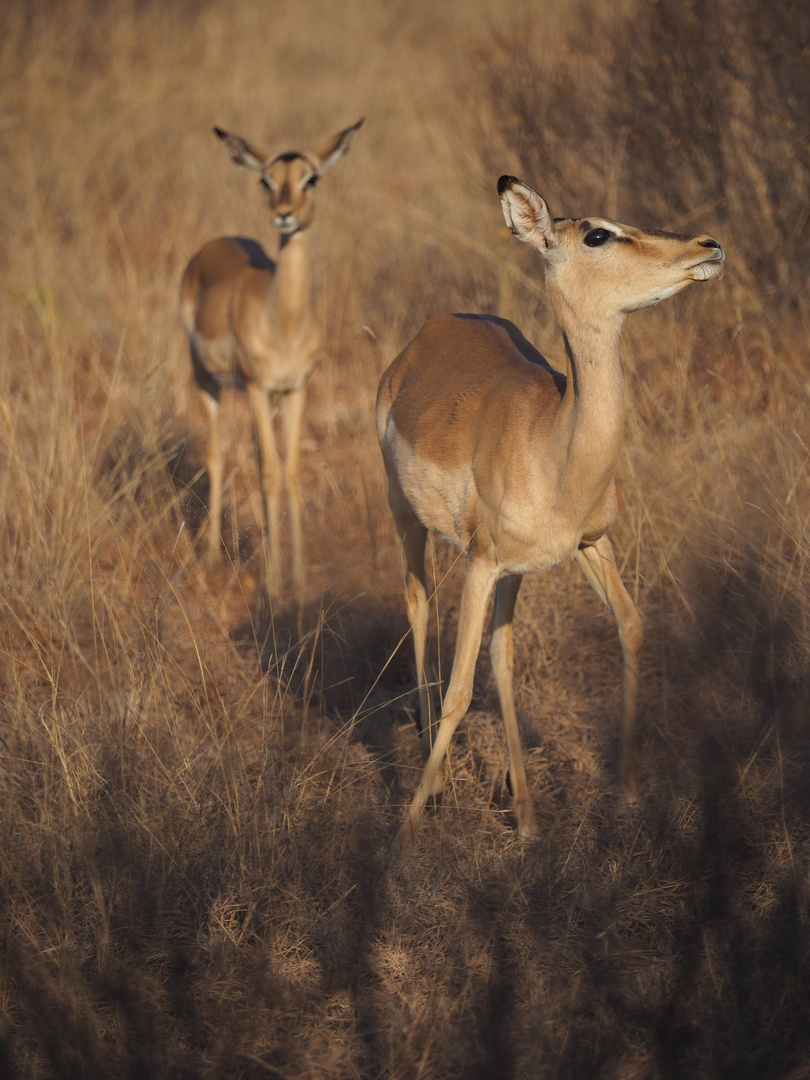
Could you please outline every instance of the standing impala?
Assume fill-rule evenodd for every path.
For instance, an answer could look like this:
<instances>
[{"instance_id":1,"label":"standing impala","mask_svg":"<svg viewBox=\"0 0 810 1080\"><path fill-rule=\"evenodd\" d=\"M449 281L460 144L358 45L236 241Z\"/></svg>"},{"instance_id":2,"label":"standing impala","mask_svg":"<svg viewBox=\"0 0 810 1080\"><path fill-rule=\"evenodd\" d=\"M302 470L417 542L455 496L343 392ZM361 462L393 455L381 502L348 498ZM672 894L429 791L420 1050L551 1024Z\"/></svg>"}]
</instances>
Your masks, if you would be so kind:
<instances>
[{"instance_id":1,"label":"standing impala","mask_svg":"<svg viewBox=\"0 0 810 1080\"><path fill-rule=\"evenodd\" d=\"M468 709L489 599L495 589L490 654L504 724L515 813L520 837L530 838L538 834L524 769L514 703L512 619L522 576L575 558L588 581L616 619L623 658L623 697L619 762L621 790L628 802L637 798L635 720L642 621L619 576L606 532L617 512L614 474L623 436L626 396L618 348L624 316L675 294L689 284L719 276L725 254L714 239L640 230L597 217L553 220L542 197L520 180L504 175L497 184L506 223L518 238L535 246L545 259L547 294L564 335L566 359L562 372L554 370L513 324L494 316L454 315L430 320L381 377L377 402L377 429L389 481L389 502L405 552L407 609L414 640L425 767L397 841L399 849L411 844L424 803L442 790L443 761L455 728ZM452 672L438 725L432 715L425 671L428 613L425 568L427 530L434 530L468 555Z\"/></svg>"},{"instance_id":2,"label":"standing impala","mask_svg":"<svg viewBox=\"0 0 810 1080\"><path fill-rule=\"evenodd\" d=\"M211 558L219 552L222 505L223 462L219 420L219 397L221 385L245 386L257 434L266 533L263 560L267 590L276 592L281 582L280 526L282 489L286 486L289 505L293 583L299 591L304 585L299 478L301 433L306 384L317 359L320 339L310 305L307 229L313 216L315 186L320 177L346 154L362 120L333 138L317 152L289 152L271 157L253 148L241 138L215 127L235 163L258 173L269 202L273 225L281 238L277 261L272 261L256 241L241 237L224 237L209 242L189 261L181 287L181 314L189 341L194 374L209 421L207 463L210 483L208 553ZM284 450L283 459L276 445L270 396L278 393L283 423Z\"/></svg>"}]
</instances>

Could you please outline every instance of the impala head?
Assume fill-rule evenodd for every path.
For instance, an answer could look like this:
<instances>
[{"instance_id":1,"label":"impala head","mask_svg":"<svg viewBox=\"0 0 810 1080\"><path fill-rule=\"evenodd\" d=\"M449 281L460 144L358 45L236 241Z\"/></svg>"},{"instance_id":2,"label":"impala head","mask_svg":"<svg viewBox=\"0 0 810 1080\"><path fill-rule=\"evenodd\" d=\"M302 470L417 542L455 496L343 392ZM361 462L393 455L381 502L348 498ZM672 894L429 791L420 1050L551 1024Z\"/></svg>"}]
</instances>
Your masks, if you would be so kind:
<instances>
[{"instance_id":1,"label":"impala head","mask_svg":"<svg viewBox=\"0 0 810 1080\"><path fill-rule=\"evenodd\" d=\"M354 125L338 133L317 152L288 152L273 156L268 156L253 148L240 137L218 128L212 129L224 143L235 163L259 173L261 185L267 193L274 227L283 236L289 236L307 227L312 219L314 208L314 191L320 177L346 154L357 131L363 122L363 118Z\"/></svg>"},{"instance_id":2,"label":"impala head","mask_svg":"<svg viewBox=\"0 0 810 1080\"><path fill-rule=\"evenodd\" d=\"M591 311L596 318L622 317L627 313L658 303L696 281L705 281L721 275L725 257L720 244L709 236L687 236L630 227L599 217L552 219L544 199L528 185L511 176L502 176L497 184L505 220L512 233L539 249L546 262L546 276L552 298L560 297L579 312Z\"/></svg>"}]
</instances>

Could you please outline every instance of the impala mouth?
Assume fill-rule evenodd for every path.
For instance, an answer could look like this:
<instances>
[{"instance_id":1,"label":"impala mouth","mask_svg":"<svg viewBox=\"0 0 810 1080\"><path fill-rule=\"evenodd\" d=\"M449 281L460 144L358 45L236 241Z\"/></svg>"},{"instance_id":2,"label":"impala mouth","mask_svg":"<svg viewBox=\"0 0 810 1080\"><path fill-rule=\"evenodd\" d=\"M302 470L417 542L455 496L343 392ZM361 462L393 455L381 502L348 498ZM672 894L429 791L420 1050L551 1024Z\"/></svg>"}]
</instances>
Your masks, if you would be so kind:
<instances>
[{"instance_id":1,"label":"impala mouth","mask_svg":"<svg viewBox=\"0 0 810 1080\"><path fill-rule=\"evenodd\" d=\"M721 275L724 267L725 257L723 250L719 247L713 247L708 249L706 256L692 267L691 272L693 280L707 280Z\"/></svg>"},{"instance_id":2,"label":"impala mouth","mask_svg":"<svg viewBox=\"0 0 810 1080\"><path fill-rule=\"evenodd\" d=\"M290 235L299 229L299 224L297 220L284 217L277 217L274 221L274 227L281 235Z\"/></svg>"}]
</instances>

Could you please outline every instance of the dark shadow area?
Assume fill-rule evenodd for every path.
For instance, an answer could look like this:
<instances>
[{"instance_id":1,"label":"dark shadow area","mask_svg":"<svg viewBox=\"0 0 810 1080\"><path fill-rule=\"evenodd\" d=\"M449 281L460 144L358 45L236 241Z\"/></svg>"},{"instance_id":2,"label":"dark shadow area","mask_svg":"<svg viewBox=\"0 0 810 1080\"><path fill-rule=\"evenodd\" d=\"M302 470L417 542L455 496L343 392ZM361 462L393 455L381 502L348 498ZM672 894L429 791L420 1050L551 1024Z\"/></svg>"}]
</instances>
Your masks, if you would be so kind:
<instances>
[{"instance_id":1,"label":"dark shadow area","mask_svg":"<svg viewBox=\"0 0 810 1080\"><path fill-rule=\"evenodd\" d=\"M763 549L754 544L740 555L697 568L694 601L702 647L691 656L698 678L707 686L721 680L737 687L746 707L734 721L721 722L723 742L742 768L746 758L762 749L773 754L779 772L780 796L791 815L795 814L806 824L810 822L810 729L807 704L810 685L801 595L782 589L780 579L769 571Z\"/></svg>"},{"instance_id":2,"label":"dark shadow area","mask_svg":"<svg viewBox=\"0 0 810 1080\"><path fill-rule=\"evenodd\" d=\"M288 680L292 707L283 720L293 728L306 708L333 730L319 741L289 740L282 764L271 756L246 768L202 754L193 789L167 781L176 768L169 757L160 772L144 767L144 749L111 724L103 732L93 813L66 816L60 841L43 843L35 856L13 829L3 831L5 872L0 879L0 972L8 1003L0 1017L0 1060L8 1077L143 1076L308 1076L317 1044L332 1046L335 1075L392 1076L414 1076L426 1052L438 1075L512 1079L522 1077L776 1080L799 1075L810 1054L810 945L807 932L807 736L801 669L777 658L796 654L800 626L789 606L774 607L754 561L745 573L699 576L702 650L682 656L669 675L678 693L663 737L649 737L646 751L671 780L645 792L637 809L618 817L612 787L586 789L577 778L536 844L519 844L481 799L485 817L472 826L473 790L426 821L413 855L390 860L391 806L400 800L400 731L413 703L413 660L403 612L369 601L277 606L264 624L242 627L236 645ZM744 717L701 711L704 685L730 669L746 702ZM333 792L321 777L340 772L351 745L366 751L372 769ZM28 747L19 767L35 774L54 750ZM471 769L477 787L489 780L474 753ZM508 806L505 789L493 784L495 807ZM407 986L416 971L423 979L418 993Z\"/></svg>"},{"instance_id":3,"label":"dark shadow area","mask_svg":"<svg viewBox=\"0 0 810 1080\"><path fill-rule=\"evenodd\" d=\"M190 438L164 447L164 457L169 478L179 497L182 518L194 538L206 523L209 492L209 482L207 472L200 464L199 453L194 450Z\"/></svg>"},{"instance_id":4,"label":"dark shadow area","mask_svg":"<svg viewBox=\"0 0 810 1080\"><path fill-rule=\"evenodd\" d=\"M178 496L179 509L183 522L196 543L199 534L208 528L209 481L207 471L200 463L199 452L193 448L191 440L184 440L164 447L164 457L168 476ZM232 565L259 564L261 552L261 535L259 525L254 523L234 528L231 505L226 497L220 525L222 539L223 557Z\"/></svg>"},{"instance_id":5,"label":"dark shadow area","mask_svg":"<svg viewBox=\"0 0 810 1080\"><path fill-rule=\"evenodd\" d=\"M317 803L301 814L290 807L283 778L271 763L258 775L246 776L224 764L212 769L193 795L165 783L112 724L104 746L93 813L67 822L59 846L41 849L37 858L22 858L22 840L4 832L4 873L0 878L0 979L5 997L0 1010L0 1061L3 1078L164 1077L307 1075L308 1038L314 1012L323 1014L322 1029L337 1039L350 1038L360 1075L376 1076L388 1050L375 975L368 959L369 944L384 923L386 888L381 858L381 816L360 799L337 826L330 806ZM353 1017L330 1020L328 1002L347 994ZM290 917L296 925L285 951L276 946ZM219 796L227 787L236 801L227 806ZM314 960L320 973L315 983L307 973ZM290 955L303 946L298 963Z\"/></svg>"},{"instance_id":6,"label":"dark shadow area","mask_svg":"<svg viewBox=\"0 0 810 1080\"><path fill-rule=\"evenodd\" d=\"M712 738L704 745L700 781L703 826L697 850L684 866L685 875L691 870L686 907L673 932L674 986L651 1015L661 1076L675 1078L729 1076L783 1078L807 1060L810 1042L806 1019L810 996L810 961L806 932L799 914L808 903L804 885L794 866L774 867L761 863L761 848L735 786L737 766ZM750 896L751 880L766 883L772 891L772 901L758 917L751 917Z\"/></svg>"},{"instance_id":7,"label":"dark shadow area","mask_svg":"<svg viewBox=\"0 0 810 1080\"><path fill-rule=\"evenodd\" d=\"M376 764L393 800L399 796L400 784L398 761L401 739L398 733L403 724L415 723L416 700L411 641L404 615L365 597L346 602L327 594L322 599L299 605L293 600L278 599L269 604L264 600L257 621L240 625L231 635L239 648L260 658L261 669L275 673L306 712L321 715L343 733L338 737L361 741Z\"/></svg>"}]
</instances>

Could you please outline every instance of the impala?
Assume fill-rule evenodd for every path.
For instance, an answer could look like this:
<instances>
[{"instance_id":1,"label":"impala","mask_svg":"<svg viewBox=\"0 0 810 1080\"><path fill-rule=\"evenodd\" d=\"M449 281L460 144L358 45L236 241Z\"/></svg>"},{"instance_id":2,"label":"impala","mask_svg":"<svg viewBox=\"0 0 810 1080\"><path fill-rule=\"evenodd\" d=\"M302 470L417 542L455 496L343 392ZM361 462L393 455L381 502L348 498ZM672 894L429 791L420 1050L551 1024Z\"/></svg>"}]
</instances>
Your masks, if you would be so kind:
<instances>
[{"instance_id":1,"label":"impala","mask_svg":"<svg viewBox=\"0 0 810 1080\"><path fill-rule=\"evenodd\" d=\"M377 402L377 429L389 482L389 502L405 554L407 609L414 642L425 769L396 842L399 849L411 844L424 803L442 790L444 759L454 731L467 710L490 596L495 593L489 651L504 725L515 816L521 838L538 835L523 763L513 693L513 615L522 577L573 559L616 620L623 659L623 690L619 758L620 787L627 802L637 798L635 722L642 621L619 576L607 532L617 512L614 476L625 423L625 389L618 344L625 315L674 295L691 283L718 277L725 262L721 246L708 236L684 236L629 227L604 218L552 219L545 200L524 182L506 175L497 183L505 219L512 232L543 255L547 294L564 336L566 363L556 371L510 321L491 316L463 314L430 319L381 377ZM431 713L425 658L428 619L425 550L428 529L438 533L468 556L452 671L439 720Z\"/></svg>"},{"instance_id":2,"label":"impala","mask_svg":"<svg viewBox=\"0 0 810 1080\"><path fill-rule=\"evenodd\" d=\"M245 387L257 435L265 528L263 565L267 590L276 591L281 583L281 498L285 487L289 505L293 583L299 592L305 581L301 528L301 498L299 486L301 433L307 383L319 354L320 339L311 308L307 232L313 216L316 184L322 175L346 154L362 120L334 136L318 152L288 152L269 157L238 136L214 127L235 163L257 173L268 200L273 225L279 235L279 255L273 262L257 241L242 237L223 237L207 243L189 262L181 284L181 316L189 340L194 376L208 419L207 467L210 483L208 553L211 558L219 552L222 505L223 460L219 422L220 389L224 384ZM277 394L282 418L284 450L280 454L274 430L270 394Z\"/></svg>"}]
</instances>

